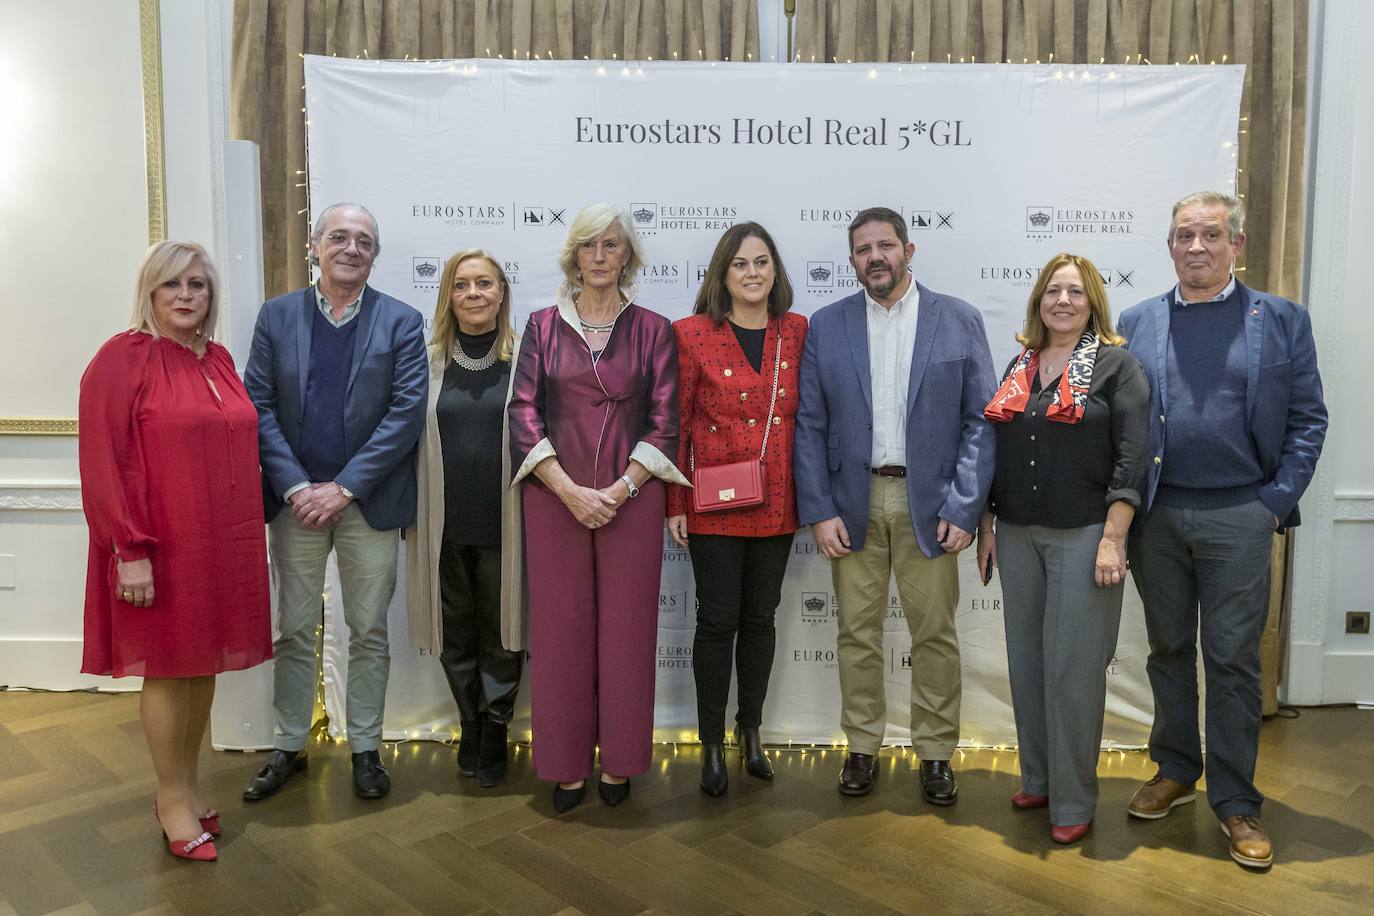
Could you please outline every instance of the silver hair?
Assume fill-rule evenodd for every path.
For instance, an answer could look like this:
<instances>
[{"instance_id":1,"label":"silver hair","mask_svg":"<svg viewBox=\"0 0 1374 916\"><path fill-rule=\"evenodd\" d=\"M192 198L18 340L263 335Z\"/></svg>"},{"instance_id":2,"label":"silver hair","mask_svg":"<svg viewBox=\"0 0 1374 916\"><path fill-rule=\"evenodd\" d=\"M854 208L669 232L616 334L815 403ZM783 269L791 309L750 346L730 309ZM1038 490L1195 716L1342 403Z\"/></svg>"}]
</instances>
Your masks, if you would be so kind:
<instances>
[{"instance_id":1,"label":"silver hair","mask_svg":"<svg viewBox=\"0 0 1374 916\"><path fill-rule=\"evenodd\" d=\"M1227 225L1230 238L1234 240L1243 232L1245 213L1244 203L1235 197L1217 191L1200 191L1187 195L1173 205L1169 237L1172 238L1179 211L1185 207L1195 205L1211 206L1216 205L1223 206L1227 212Z\"/></svg>"},{"instance_id":2,"label":"silver hair","mask_svg":"<svg viewBox=\"0 0 1374 916\"><path fill-rule=\"evenodd\" d=\"M581 287L577 261L577 251L582 244L595 240L613 225L617 226L623 241L630 249L630 255L623 269L623 278L619 281L621 285L627 285L635 280L644 260L643 248L630 215L624 208L610 203L596 203L583 208L576 216L571 224L558 258L559 266L570 288Z\"/></svg>"},{"instance_id":3,"label":"silver hair","mask_svg":"<svg viewBox=\"0 0 1374 916\"><path fill-rule=\"evenodd\" d=\"M316 250L324 232L325 225L330 214L337 210L344 209L357 211L363 214L372 222L375 247L374 252L374 257L380 255L381 248L379 226L377 219L366 207L360 204L351 202L339 202L326 207L318 216L309 237L308 260L312 266L319 267L319 262Z\"/></svg>"}]
</instances>

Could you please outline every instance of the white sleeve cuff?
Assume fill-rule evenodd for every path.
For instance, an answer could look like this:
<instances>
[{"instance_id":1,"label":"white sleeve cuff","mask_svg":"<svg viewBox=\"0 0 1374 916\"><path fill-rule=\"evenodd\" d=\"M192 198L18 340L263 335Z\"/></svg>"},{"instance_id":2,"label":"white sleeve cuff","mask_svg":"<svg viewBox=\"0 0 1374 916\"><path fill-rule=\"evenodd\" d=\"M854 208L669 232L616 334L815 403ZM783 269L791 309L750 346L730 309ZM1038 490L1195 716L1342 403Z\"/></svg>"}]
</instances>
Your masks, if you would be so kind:
<instances>
[{"instance_id":1,"label":"white sleeve cuff","mask_svg":"<svg viewBox=\"0 0 1374 916\"><path fill-rule=\"evenodd\" d=\"M286 491L282 498L284 502L289 502L291 496L300 491L308 488L312 485L308 481L297 484Z\"/></svg>"},{"instance_id":2,"label":"white sleeve cuff","mask_svg":"<svg viewBox=\"0 0 1374 916\"><path fill-rule=\"evenodd\" d=\"M682 486L691 487L691 483L686 479L675 465L657 448L641 440L635 446L631 454L630 459L641 464L654 476L669 483L677 484Z\"/></svg>"},{"instance_id":3,"label":"white sleeve cuff","mask_svg":"<svg viewBox=\"0 0 1374 916\"><path fill-rule=\"evenodd\" d=\"M531 473L537 465L547 458L557 454L549 438L545 437L538 442L530 451L522 464L513 477L511 484L513 486Z\"/></svg>"}]
</instances>

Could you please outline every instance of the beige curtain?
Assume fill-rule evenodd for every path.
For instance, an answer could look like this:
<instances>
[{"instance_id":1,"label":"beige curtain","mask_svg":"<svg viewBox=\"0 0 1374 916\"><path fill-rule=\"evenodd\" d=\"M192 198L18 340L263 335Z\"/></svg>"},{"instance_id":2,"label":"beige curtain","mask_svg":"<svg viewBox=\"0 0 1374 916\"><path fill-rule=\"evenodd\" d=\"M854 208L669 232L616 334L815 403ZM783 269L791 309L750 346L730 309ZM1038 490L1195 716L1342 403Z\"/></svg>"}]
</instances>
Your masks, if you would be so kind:
<instances>
[{"instance_id":1,"label":"beige curtain","mask_svg":"<svg viewBox=\"0 0 1374 916\"><path fill-rule=\"evenodd\" d=\"M306 246L308 233L302 53L381 58L544 58L757 60L759 52L757 0L236 0L233 37L230 131L235 139L253 140L260 145L266 294L272 296L307 283Z\"/></svg>"},{"instance_id":2,"label":"beige curtain","mask_svg":"<svg viewBox=\"0 0 1374 916\"><path fill-rule=\"evenodd\" d=\"M1120 63L1162 65L1177 63L1243 63L1246 68L1241 107L1238 188L1247 205L1247 245L1239 268L1247 285L1299 299L1303 240L1308 12L1306 0L797 0L797 61L891 61ZM1276 687L1283 671L1282 615L1285 591L1286 547L1284 536L1275 536L1269 617L1261 642L1264 715L1277 711ZM1159 201L1162 210L1173 201Z\"/></svg>"},{"instance_id":3,"label":"beige curtain","mask_svg":"<svg viewBox=\"0 0 1374 916\"><path fill-rule=\"evenodd\" d=\"M1241 108L1238 187L1249 211L1243 279L1248 285L1297 299L1300 293L1304 210L1304 164L1308 15L1306 0L797 0L797 61L893 61L1129 63L1243 63L1246 69Z\"/></svg>"}]
</instances>

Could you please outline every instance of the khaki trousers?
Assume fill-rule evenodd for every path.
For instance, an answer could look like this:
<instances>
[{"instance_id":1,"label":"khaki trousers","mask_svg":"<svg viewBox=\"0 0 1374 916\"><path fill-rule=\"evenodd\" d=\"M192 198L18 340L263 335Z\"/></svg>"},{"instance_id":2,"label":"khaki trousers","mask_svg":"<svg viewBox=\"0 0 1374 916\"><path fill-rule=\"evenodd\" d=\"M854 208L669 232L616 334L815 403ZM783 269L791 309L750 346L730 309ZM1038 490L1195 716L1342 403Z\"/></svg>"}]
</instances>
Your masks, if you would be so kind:
<instances>
[{"instance_id":1,"label":"khaki trousers","mask_svg":"<svg viewBox=\"0 0 1374 916\"><path fill-rule=\"evenodd\" d=\"M841 726L847 736L850 752L876 754L882 746L886 724L884 633L890 580L894 569L899 593L910 636L911 707L910 722L912 746L919 757L926 760L948 760L958 743L961 690L960 653L954 615L959 596L957 556L949 553L933 559L924 556L916 542L909 510L905 479L872 476L865 548L832 561L833 582L839 605L837 647L842 698ZM901 655L891 660L894 674L902 672Z\"/></svg>"}]
</instances>

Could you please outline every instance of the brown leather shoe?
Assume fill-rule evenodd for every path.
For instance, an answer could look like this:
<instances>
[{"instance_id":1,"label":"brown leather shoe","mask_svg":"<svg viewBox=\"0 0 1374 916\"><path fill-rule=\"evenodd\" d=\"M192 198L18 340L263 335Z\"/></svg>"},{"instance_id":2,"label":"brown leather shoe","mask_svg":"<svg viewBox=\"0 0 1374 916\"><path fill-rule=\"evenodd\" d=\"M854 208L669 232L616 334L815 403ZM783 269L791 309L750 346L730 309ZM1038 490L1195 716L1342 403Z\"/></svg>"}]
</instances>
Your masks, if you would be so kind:
<instances>
[{"instance_id":1,"label":"brown leather shoe","mask_svg":"<svg viewBox=\"0 0 1374 916\"><path fill-rule=\"evenodd\" d=\"M1220 827L1230 840L1230 855L1237 862L1245 866L1255 868L1266 868L1273 864L1272 844L1259 818L1245 815L1236 815L1220 820Z\"/></svg>"},{"instance_id":2,"label":"brown leather shoe","mask_svg":"<svg viewBox=\"0 0 1374 916\"><path fill-rule=\"evenodd\" d=\"M839 791L843 794L855 796L868 794L873 788L872 778L877 766L877 756L859 753L848 753L839 779Z\"/></svg>"},{"instance_id":3,"label":"brown leather shoe","mask_svg":"<svg viewBox=\"0 0 1374 916\"><path fill-rule=\"evenodd\" d=\"M1176 806L1192 802L1196 800L1195 784L1185 784L1160 776L1156 775L1137 790L1128 805L1128 813L1133 816L1145 819L1156 819L1164 817Z\"/></svg>"}]
</instances>

